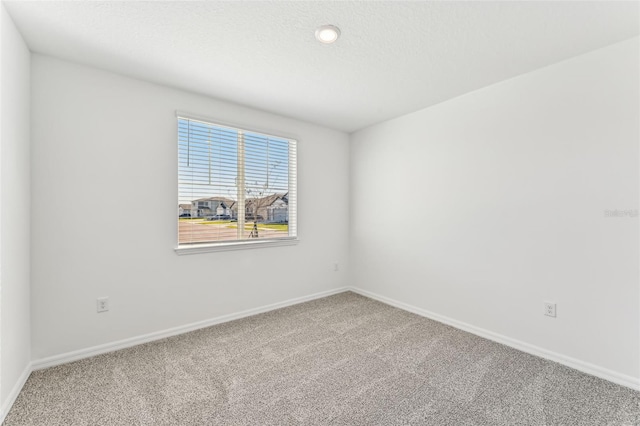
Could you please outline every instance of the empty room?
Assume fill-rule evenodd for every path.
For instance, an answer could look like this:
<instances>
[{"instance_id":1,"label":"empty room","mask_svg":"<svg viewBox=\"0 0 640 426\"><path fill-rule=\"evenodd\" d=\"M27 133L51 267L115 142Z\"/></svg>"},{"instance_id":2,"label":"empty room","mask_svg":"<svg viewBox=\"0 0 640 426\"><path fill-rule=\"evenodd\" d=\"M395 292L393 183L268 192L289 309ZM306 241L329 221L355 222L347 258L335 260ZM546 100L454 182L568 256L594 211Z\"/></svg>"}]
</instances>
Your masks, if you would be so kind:
<instances>
[{"instance_id":1,"label":"empty room","mask_svg":"<svg viewBox=\"0 0 640 426\"><path fill-rule=\"evenodd\" d=\"M132 425L221 425L640 426L640 2L628 1L0 1L0 422L3 426Z\"/></svg>"}]
</instances>

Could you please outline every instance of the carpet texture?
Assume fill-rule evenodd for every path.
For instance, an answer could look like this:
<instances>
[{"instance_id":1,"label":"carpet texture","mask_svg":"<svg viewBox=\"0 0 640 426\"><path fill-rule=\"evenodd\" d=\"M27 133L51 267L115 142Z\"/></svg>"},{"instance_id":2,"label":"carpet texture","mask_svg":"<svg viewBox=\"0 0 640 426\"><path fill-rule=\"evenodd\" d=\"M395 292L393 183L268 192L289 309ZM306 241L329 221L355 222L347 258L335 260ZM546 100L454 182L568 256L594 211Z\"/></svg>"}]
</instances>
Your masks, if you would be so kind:
<instances>
[{"instance_id":1,"label":"carpet texture","mask_svg":"<svg viewBox=\"0 0 640 426\"><path fill-rule=\"evenodd\" d=\"M30 425L433 425L441 426L490 425L640 425L640 393L361 296L348 292L99 356L32 373L3 425L7 426Z\"/></svg>"}]
</instances>

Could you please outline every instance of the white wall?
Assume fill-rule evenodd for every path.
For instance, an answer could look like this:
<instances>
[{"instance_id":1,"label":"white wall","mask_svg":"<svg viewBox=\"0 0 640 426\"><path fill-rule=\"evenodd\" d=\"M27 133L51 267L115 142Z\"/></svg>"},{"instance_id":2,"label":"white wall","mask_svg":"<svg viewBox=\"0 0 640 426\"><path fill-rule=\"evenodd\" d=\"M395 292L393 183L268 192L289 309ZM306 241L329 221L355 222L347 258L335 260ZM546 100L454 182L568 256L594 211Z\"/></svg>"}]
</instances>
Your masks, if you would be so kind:
<instances>
[{"instance_id":1,"label":"white wall","mask_svg":"<svg viewBox=\"0 0 640 426\"><path fill-rule=\"evenodd\" d=\"M30 170L29 164L30 142L29 108L30 102L30 53L4 6L0 3L1 61L0 150L0 354L0 404L4 412L20 386L30 360Z\"/></svg>"},{"instance_id":2,"label":"white wall","mask_svg":"<svg viewBox=\"0 0 640 426\"><path fill-rule=\"evenodd\" d=\"M348 251L348 135L328 129L260 111L35 54L32 58L32 262L33 354L34 360L245 310L346 285L346 268L334 273L331 263L335 261L346 267ZM226 122L298 137L299 245L293 246L179 256L173 251L176 245L177 177L177 139L176 109L210 117ZM110 297L110 312L96 314L96 297ZM341 205L345 215L327 217L327 212L334 212Z\"/></svg>"},{"instance_id":3,"label":"white wall","mask_svg":"<svg viewBox=\"0 0 640 426\"><path fill-rule=\"evenodd\" d=\"M638 209L639 177L638 39L634 38L554 65L354 133L351 142L351 268L355 284L362 289L456 320L638 380L639 372L639 253L637 217L605 218L604 210ZM543 300L557 302L557 319L543 316Z\"/></svg>"}]
</instances>

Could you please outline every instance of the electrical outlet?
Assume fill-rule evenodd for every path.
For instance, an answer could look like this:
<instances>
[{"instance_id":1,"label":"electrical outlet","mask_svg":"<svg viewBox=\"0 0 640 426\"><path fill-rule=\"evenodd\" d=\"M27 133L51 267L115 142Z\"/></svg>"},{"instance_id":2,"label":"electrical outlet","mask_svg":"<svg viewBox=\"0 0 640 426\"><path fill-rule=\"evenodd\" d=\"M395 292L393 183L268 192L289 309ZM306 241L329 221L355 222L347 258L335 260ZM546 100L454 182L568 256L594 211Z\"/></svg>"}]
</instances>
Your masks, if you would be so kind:
<instances>
[{"instance_id":1,"label":"electrical outlet","mask_svg":"<svg viewBox=\"0 0 640 426\"><path fill-rule=\"evenodd\" d=\"M556 317L556 303L548 302L544 302L544 315L552 317Z\"/></svg>"},{"instance_id":2,"label":"electrical outlet","mask_svg":"<svg viewBox=\"0 0 640 426\"><path fill-rule=\"evenodd\" d=\"M334 264L333 262L333 270L337 272L338 270L339 272L339 265L336 261Z\"/></svg>"},{"instance_id":3,"label":"electrical outlet","mask_svg":"<svg viewBox=\"0 0 640 426\"><path fill-rule=\"evenodd\" d=\"M109 310L109 304L108 297L104 297L102 298L98 298L97 301L97 311L98 313L105 312Z\"/></svg>"}]
</instances>

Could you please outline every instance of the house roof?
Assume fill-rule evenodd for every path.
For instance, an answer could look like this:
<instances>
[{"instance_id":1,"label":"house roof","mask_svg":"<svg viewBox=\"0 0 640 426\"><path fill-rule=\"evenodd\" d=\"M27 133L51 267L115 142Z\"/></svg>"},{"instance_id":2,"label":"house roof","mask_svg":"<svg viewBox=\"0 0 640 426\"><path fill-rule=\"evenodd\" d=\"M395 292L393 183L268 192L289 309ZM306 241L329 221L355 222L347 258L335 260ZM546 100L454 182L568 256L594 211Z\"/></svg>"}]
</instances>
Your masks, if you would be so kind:
<instances>
[{"instance_id":1,"label":"house roof","mask_svg":"<svg viewBox=\"0 0 640 426\"><path fill-rule=\"evenodd\" d=\"M255 199L256 198L248 198L245 202L245 207L250 207L253 203L257 201L260 207L264 207L272 205L276 201L280 199L288 204L288 193L278 193ZM224 203L227 208L237 208L237 201L224 197L207 197L193 200L192 203L208 201L218 201Z\"/></svg>"},{"instance_id":2,"label":"house roof","mask_svg":"<svg viewBox=\"0 0 640 426\"><path fill-rule=\"evenodd\" d=\"M193 202L212 201L218 201L223 202L228 205L230 205L235 202L234 200L224 197L209 197L207 198L202 198L194 200L193 201Z\"/></svg>"},{"instance_id":3,"label":"house roof","mask_svg":"<svg viewBox=\"0 0 640 426\"><path fill-rule=\"evenodd\" d=\"M253 203L257 203L259 207L264 207L272 205L276 201L280 199L284 201L284 202L288 204L288 193L278 193L270 195L261 198L247 199L244 206L250 207Z\"/></svg>"},{"instance_id":4,"label":"house roof","mask_svg":"<svg viewBox=\"0 0 640 426\"><path fill-rule=\"evenodd\" d=\"M191 209L191 204L179 204L179 207L185 210L187 209Z\"/></svg>"}]
</instances>

